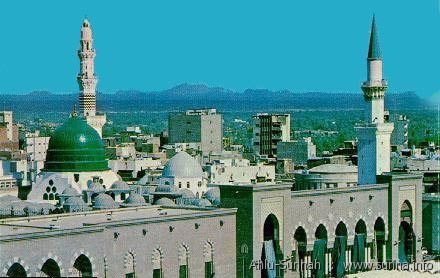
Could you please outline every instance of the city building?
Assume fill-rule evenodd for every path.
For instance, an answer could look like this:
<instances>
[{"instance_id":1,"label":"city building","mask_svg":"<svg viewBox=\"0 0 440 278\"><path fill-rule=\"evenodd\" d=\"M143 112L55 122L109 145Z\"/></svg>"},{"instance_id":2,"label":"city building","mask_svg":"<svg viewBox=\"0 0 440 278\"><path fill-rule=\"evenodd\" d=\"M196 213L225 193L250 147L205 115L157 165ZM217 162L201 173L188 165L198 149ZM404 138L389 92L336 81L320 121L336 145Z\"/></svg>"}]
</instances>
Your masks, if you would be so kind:
<instances>
[{"instance_id":1,"label":"city building","mask_svg":"<svg viewBox=\"0 0 440 278\"><path fill-rule=\"evenodd\" d=\"M208 155L211 153L218 153L222 151L223 130L222 115L215 110L217 109L199 109L197 110L188 110L184 113L172 114L169 115L168 127L169 131L169 143L200 143L200 150L204 155Z\"/></svg>"},{"instance_id":2,"label":"city building","mask_svg":"<svg viewBox=\"0 0 440 278\"><path fill-rule=\"evenodd\" d=\"M19 146L18 128L16 124L14 124L13 119L13 115L12 111L0 111L0 150L5 151L14 151L18 150Z\"/></svg>"},{"instance_id":3,"label":"city building","mask_svg":"<svg viewBox=\"0 0 440 278\"><path fill-rule=\"evenodd\" d=\"M29 132L24 135L25 146L24 147L26 153L28 157L29 163L29 171L33 181L35 181L36 176L40 173L41 170L44 166L44 162L46 159L47 151L50 137L46 136L40 136L40 132L37 130L34 132Z\"/></svg>"},{"instance_id":4,"label":"city building","mask_svg":"<svg viewBox=\"0 0 440 278\"><path fill-rule=\"evenodd\" d=\"M376 25L373 17L367 61L367 81L364 82L361 87L364 93L364 99L366 104L364 124L356 126L358 138L358 156L359 176L358 181L359 185L372 184L376 183L376 176L390 171L390 160L391 152L390 139L393 128L393 123L384 122L384 98L388 85L382 74L382 59Z\"/></svg>"},{"instance_id":5,"label":"city building","mask_svg":"<svg viewBox=\"0 0 440 278\"><path fill-rule=\"evenodd\" d=\"M404 149L408 148L408 132L409 120L406 115L396 114L391 114L390 117L390 121L394 123L394 129L391 135L391 145L394 146L398 146L401 148L399 149Z\"/></svg>"},{"instance_id":6,"label":"city building","mask_svg":"<svg viewBox=\"0 0 440 278\"><path fill-rule=\"evenodd\" d=\"M96 108L96 91L97 79L95 72L94 60L96 53L93 47L93 39L91 27L89 22L86 18L82 25L81 31L80 48L78 51L78 56L80 60L80 71L77 77L77 81L79 85L80 92L79 93L79 105L81 116L85 117L87 123L97 131L100 137L102 137L102 128L106 121L106 114L97 113Z\"/></svg>"},{"instance_id":7,"label":"city building","mask_svg":"<svg viewBox=\"0 0 440 278\"><path fill-rule=\"evenodd\" d=\"M311 137L307 137L300 140L289 141L285 142L277 142L277 159L291 159L295 165L306 165L308 160L312 158L316 157L316 145L313 144Z\"/></svg>"},{"instance_id":8,"label":"city building","mask_svg":"<svg viewBox=\"0 0 440 278\"><path fill-rule=\"evenodd\" d=\"M272 114L262 113L252 117L253 121L253 149L255 154L262 156L275 157L277 154L277 144L280 142L286 142L290 141L290 114Z\"/></svg>"}]
</instances>

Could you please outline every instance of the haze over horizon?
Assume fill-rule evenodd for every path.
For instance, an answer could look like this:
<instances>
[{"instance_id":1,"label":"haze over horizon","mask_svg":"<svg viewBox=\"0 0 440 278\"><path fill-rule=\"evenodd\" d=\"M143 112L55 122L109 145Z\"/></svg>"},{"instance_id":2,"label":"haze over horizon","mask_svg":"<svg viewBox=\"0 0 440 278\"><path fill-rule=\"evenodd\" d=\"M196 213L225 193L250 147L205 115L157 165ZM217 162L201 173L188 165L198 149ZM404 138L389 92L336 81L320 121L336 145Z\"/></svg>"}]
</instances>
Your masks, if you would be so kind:
<instances>
[{"instance_id":1,"label":"haze over horizon","mask_svg":"<svg viewBox=\"0 0 440 278\"><path fill-rule=\"evenodd\" d=\"M79 68L77 53L81 23L86 15L92 25L96 52L96 70L99 80L97 88L102 92L133 89L143 91L157 91L167 89L183 83L200 84L240 91L250 88L276 91L285 89L295 92L317 91L338 92L360 92L360 84L366 77L366 58L372 13L376 13L381 49L383 54L385 78L389 80L389 92L415 91L422 98L429 98L440 91L440 85L436 82L440 57L440 39L433 28L440 24L439 1L427 1L422 4L410 1L386 2L377 0L356 2L346 0L323 4L316 0L305 3L250 1L211 3L195 0L178 3L142 1L133 1L130 5L108 0L105 5L90 1L60 2L45 0L37 3L21 1L1 3L0 21L4 43L0 45L2 60L0 64L0 93L23 93L39 90L55 92L78 92L76 78Z\"/></svg>"}]
</instances>

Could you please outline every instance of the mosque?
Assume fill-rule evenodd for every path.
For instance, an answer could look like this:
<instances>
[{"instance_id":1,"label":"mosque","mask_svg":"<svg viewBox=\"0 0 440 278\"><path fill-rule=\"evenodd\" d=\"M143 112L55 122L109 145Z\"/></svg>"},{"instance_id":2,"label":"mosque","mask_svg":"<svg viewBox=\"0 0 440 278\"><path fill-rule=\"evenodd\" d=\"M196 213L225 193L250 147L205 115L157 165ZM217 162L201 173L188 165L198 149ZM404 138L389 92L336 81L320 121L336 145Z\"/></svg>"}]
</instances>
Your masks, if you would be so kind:
<instances>
[{"instance_id":1,"label":"mosque","mask_svg":"<svg viewBox=\"0 0 440 278\"><path fill-rule=\"evenodd\" d=\"M346 267L351 263L380 262L399 263L418 262L422 260L422 175L389 172L390 135L393 125L383 121L383 104L387 84L382 75L382 61L375 22L373 18L367 62L367 81L362 84L366 106L365 123L355 127L359 135L359 161L357 185L347 186L346 180L338 182L339 175L350 175L351 183L356 169L338 169L338 175L329 173L330 168L314 170L323 179L331 179L334 184L343 186L319 187L307 186L293 189L290 183L225 184L209 190L204 183L202 169L188 154L180 153L165 166L160 183L154 191L130 187L108 168L99 134L74 112L64 125L58 128L50 140L47 159L43 173L28 195L29 200L53 203L60 202L70 213L6 219L0 220L0 270L3 276L15 277L141 277L343 277L347 274L367 270L360 267Z\"/></svg>"}]
</instances>

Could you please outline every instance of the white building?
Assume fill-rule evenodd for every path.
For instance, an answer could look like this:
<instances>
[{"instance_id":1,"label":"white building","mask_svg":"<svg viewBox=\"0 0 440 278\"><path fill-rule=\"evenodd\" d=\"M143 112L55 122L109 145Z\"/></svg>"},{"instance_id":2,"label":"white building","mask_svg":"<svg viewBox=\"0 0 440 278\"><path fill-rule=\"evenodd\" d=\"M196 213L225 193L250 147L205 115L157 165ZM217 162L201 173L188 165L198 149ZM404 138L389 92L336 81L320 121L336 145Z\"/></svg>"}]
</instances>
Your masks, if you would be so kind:
<instances>
[{"instance_id":1,"label":"white building","mask_svg":"<svg viewBox=\"0 0 440 278\"><path fill-rule=\"evenodd\" d=\"M78 56L80 60L80 71L77 77L80 91L79 94L79 106L81 114L86 118L88 124L94 128L102 138L102 128L106 121L106 114L98 114L96 111L96 90L97 80L94 69L94 59L96 55L95 49L93 47L93 39L91 27L89 22L86 18L82 25L81 31L80 48L78 51Z\"/></svg>"},{"instance_id":2,"label":"white building","mask_svg":"<svg viewBox=\"0 0 440 278\"><path fill-rule=\"evenodd\" d=\"M174 186L179 189L183 189L183 188L191 190L198 198L203 196L207 189L206 183L204 179L204 174L201 165L192 157L186 152L182 151L183 152L179 152L168 161L165 165L162 174L161 178L159 180L159 185L165 185Z\"/></svg>"},{"instance_id":3,"label":"white building","mask_svg":"<svg viewBox=\"0 0 440 278\"><path fill-rule=\"evenodd\" d=\"M273 114L261 113L253 117L253 148L254 152L258 155L265 155L271 157L276 156L277 152L277 146L278 142L285 142L290 141L290 114Z\"/></svg>"},{"instance_id":4,"label":"white building","mask_svg":"<svg viewBox=\"0 0 440 278\"><path fill-rule=\"evenodd\" d=\"M275 181L275 165L265 165L263 164L251 165L248 159L222 159L220 160L216 160L211 163L204 166L204 168L208 176L208 181L209 185L222 184L244 183L271 182Z\"/></svg>"},{"instance_id":5,"label":"white building","mask_svg":"<svg viewBox=\"0 0 440 278\"><path fill-rule=\"evenodd\" d=\"M358 138L358 149L359 185L376 184L376 176L390 171L390 158L391 154L390 139L393 128L393 123L388 123L384 122L384 98L388 85L382 74L382 60L376 28L375 20L373 17L367 63L367 80L362 84L362 88L366 104L365 115L365 123L356 127Z\"/></svg>"}]
</instances>

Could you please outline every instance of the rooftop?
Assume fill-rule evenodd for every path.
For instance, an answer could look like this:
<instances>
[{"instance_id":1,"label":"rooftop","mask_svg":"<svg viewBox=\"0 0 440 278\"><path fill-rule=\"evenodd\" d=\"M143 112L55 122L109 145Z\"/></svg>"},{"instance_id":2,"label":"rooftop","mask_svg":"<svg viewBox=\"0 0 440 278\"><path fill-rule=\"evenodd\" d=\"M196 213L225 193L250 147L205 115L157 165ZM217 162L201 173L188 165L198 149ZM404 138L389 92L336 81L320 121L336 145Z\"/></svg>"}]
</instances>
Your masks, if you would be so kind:
<instances>
[{"instance_id":1,"label":"rooftop","mask_svg":"<svg viewBox=\"0 0 440 278\"><path fill-rule=\"evenodd\" d=\"M129 208L73 213L44 216L11 218L0 220L0 241L9 239L16 236L33 238L34 237L47 236L47 233L59 233L80 232L81 230L100 229L110 226L126 225L130 223L143 223L167 221L174 221L191 218L199 219L206 216L225 215L235 214L236 209L211 209L189 208L170 208L158 206L149 206L145 207Z\"/></svg>"}]
</instances>

